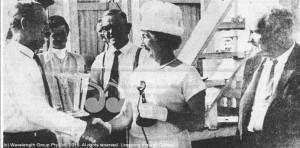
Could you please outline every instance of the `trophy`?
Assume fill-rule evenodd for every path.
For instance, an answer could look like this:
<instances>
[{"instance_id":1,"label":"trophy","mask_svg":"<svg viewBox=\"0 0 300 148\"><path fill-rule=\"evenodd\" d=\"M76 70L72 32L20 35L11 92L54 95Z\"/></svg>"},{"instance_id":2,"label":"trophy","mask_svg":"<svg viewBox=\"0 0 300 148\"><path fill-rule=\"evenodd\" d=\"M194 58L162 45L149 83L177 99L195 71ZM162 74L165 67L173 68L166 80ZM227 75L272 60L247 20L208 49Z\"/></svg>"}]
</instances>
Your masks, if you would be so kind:
<instances>
[{"instance_id":1,"label":"trophy","mask_svg":"<svg viewBox=\"0 0 300 148\"><path fill-rule=\"evenodd\" d=\"M137 118L136 123L138 126L145 127L149 127L154 125L157 121L158 120L154 119L142 118L140 115L139 107L140 101L140 99L142 99L142 103L147 103L145 96L144 89L145 91L146 86L146 82L144 81L140 81L140 86L137 87L138 90L140 95L139 97L137 109L138 109L138 113L139 113Z\"/></svg>"},{"instance_id":2,"label":"trophy","mask_svg":"<svg viewBox=\"0 0 300 148\"><path fill-rule=\"evenodd\" d=\"M90 74L78 73L73 74L67 73L63 73L55 76L56 80L57 80L61 103L63 112L64 112L71 115L75 117L82 117L90 115L88 113L84 111L84 106L85 104L88 87L89 82Z\"/></svg>"}]
</instances>

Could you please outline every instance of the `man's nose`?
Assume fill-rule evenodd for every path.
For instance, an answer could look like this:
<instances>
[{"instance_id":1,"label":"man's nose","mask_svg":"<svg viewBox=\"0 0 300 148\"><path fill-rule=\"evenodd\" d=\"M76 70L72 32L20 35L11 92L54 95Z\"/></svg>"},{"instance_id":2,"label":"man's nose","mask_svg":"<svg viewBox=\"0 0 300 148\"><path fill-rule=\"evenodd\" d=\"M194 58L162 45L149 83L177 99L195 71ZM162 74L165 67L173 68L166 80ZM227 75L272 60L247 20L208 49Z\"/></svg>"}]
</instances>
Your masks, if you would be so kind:
<instances>
[{"instance_id":1,"label":"man's nose","mask_svg":"<svg viewBox=\"0 0 300 148\"><path fill-rule=\"evenodd\" d=\"M254 34L250 33L248 39L248 43L253 43L254 41L253 35Z\"/></svg>"}]
</instances>

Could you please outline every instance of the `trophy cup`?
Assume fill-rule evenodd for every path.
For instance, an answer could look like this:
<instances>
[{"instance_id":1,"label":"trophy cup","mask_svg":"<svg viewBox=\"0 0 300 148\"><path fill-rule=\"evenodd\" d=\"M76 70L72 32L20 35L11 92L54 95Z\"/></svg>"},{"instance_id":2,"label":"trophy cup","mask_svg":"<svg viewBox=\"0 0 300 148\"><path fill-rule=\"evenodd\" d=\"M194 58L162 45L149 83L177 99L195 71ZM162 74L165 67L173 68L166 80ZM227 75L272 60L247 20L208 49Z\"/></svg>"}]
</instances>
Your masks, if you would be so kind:
<instances>
[{"instance_id":1,"label":"trophy cup","mask_svg":"<svg viewBox=\"0 0 300 148\"><path fill-rule=\"evenodd\" d=\"M88 113L84 111L84 106L85 104L88 87L89 82L90 74L79 73L71 74L67 73L63 73L55 76L56 80L57 80L60 97L63 112L64 112L71 115L75 117L82 117L90 115Z\"/></svg>"}]
</instances>

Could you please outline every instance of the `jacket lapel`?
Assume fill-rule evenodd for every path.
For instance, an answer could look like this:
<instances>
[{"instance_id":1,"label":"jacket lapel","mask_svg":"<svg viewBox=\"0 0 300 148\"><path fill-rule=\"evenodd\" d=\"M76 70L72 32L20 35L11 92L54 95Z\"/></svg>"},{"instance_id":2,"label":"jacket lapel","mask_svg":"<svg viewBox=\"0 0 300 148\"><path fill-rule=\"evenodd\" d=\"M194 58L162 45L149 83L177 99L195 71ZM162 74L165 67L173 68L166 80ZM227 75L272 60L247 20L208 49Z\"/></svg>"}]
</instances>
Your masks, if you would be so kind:
<instances>
[{"instance_id":1,"label":"jacket lapel","mask_svg":"<svg viewBox=\"0 0 300 148\"><path fill-rule=\"evenodd\" d=\"M284 99L284 91L287 85L288 80L290 79L296 70L298 65L298 69L299 69L300 57L300 46L296 43L294 48L289 57L286 63L283 71L278 83L278 85L275 92L274 97L272 98L273 100L268 110L272 109L280 99ZM268 114L268 112L267 111L266 118Z\"/></svg>"},{"instance_id":2,"label":"jacket lapel","mask_svg":"<svg viewBox=\"0 0 300 148\"><path fill-rule=\"evenodd\" d=\"M246 90L242 98L241 99L239 113L239 120L240 120L238 124L238 128L240 133L240 137L242 137L244 124L246 124L247 123L246 118L250 114L251 110L251 109L255 95L257 86L260 78L263 67L264 62L265 64L266 58L264 58L253 75L253 77Z\"/></svg>"}]
</instances>

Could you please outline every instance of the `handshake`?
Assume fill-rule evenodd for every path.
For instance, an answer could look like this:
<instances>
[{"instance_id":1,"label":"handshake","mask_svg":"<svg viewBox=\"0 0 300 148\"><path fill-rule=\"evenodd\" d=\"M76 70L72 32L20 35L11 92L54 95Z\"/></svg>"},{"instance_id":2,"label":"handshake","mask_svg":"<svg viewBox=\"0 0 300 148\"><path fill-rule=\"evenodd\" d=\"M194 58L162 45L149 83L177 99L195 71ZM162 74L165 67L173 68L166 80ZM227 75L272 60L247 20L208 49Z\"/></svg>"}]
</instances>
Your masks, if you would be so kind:
<instances>
[{"instance_id":1,"label":"handshake","mask_svg":"<svg viewBox=\"0 0 300 148\"><path fill-rule=\"evenodd\" d=\"M79 143L95 143L100 140L104 138L110 134L112 129L111 125L109 123L105 122L104 122L99 118L95 118L91 120L93 121L87 122L87 125L85 131L81 137Z\"/></svg>"}]
</instances>

